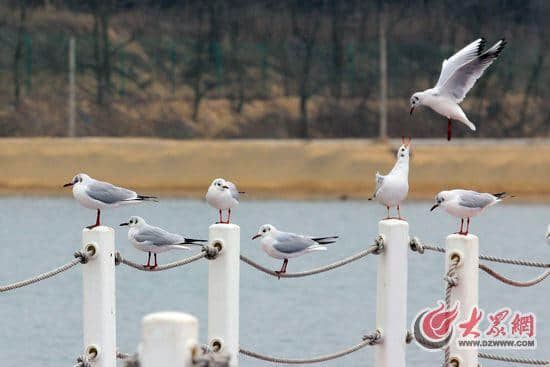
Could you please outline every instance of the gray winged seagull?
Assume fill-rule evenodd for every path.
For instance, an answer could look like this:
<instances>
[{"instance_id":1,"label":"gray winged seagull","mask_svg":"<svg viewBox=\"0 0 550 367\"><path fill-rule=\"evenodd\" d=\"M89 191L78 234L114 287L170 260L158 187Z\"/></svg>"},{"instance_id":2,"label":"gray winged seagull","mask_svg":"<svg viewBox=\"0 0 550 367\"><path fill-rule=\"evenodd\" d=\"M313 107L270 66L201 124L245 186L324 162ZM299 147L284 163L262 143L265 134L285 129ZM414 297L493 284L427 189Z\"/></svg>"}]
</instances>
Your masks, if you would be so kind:
<instances>
[{"instance_id":1,"label":"gray winged seagull","mask_svg":"<svg viewBox=\"0 0 550 367\"><path fill-rule=\"evenodd\" d=\"M235 184L222 178L216 178L211 184L206 194L206 201L213 207L219 210L219 223L224 223L228 224L230 222L231 208L235 207L239 202L240 194L246 193L238 190ZM227 209L228 213L227 221L223 221L222 216L222 211Z\"/></svg>"},{"instance_id":2,"label":"gray winged seagull","mask_svg":"<svg viewBox=\"0 0 550 367\"><path fill-rule=\"evenodd\" d=\"M468 45L448 59L443 61L441 72L435 87L419 92L414 93L410 99L410 112L411 116L416 107L424 105L429 107L436 112L446 117L448 121L447 139L451 141L452 131L452 120L456 120L461 122L468 126L471 130L475 131L476 127L467 117L459 105L464 99L466 95L476 82L499 55L507 43L504 38L500 40L489 49L484 51L485 40L481 38Z\"/></svg>"},{"instance_id":3,"label":"gray winged seagull","mask_svg":"<svg viewBox=\"0 0 550 367\"><path fill-rule=\"evenodd\" d=\"M84 207L97 210L96 223L85 228L91 229L100 226L100 217L101 209L116 207L123 205L133 204L148 201L156 201L157 197L140 195L133 191L128 189L115 186L109 183L93 179L89 175L82 173L78 173L70 182L65 184L64 187L72 186L73 197Z\"/></svg>"},{"instance_id":4,"label":"gray winged seagull","mask_svg":"<svg viewBox=\"0 0 550 367\"><path fill-rule=\"evenodd\" d=\"M120 224L120 226L129 226L128 234L128 238L135 248L141 251L149 253L147 263L143 266L153 269L157 267L157 254L176 249L181 249L186 250L190 248L185 245L195 245L204 246L200 243L208 242L206 240L187 238L181 235L169 232L159 227L153 226L147 223L142 217L136 216L131 216L128 221ZM154 253L154 265L150 265L151 253Z\"/></svg>"},{"instance_id":5,"label":"gray winged seagull","mask_svg":"<svg viewBox=\"0 0 550 367\"><path fill-rule=\"evenodd\" d=\"M487 208L500 202L505 198L514 197L504 192L494 194L486 193L480 193L472 190L454 189L455 190L442 191L438 193L435 199L435 204L431 207L430 212L439 207L443 208L448 214L461 219L461 224L460 231L456 233L463 235L468 235L471 218L480 214ZM465 232L463 228L464 224L464 219L467 219L467 227Z\"/></svg>"},{"instance_id":6,"label":"gray winged seagull","mask_svg":"<svg viewBox=\"0 0 550 367\"><path fill-rule=\"evenodd\" d=\"M288 263L288 259L300 256L307 253L317 251L324 251L328 249L324 245L334 243L339 236L317 237L311 237L277 230L273 225L267 224L263 224L259 229L256 235L252 237L253 240L259 238L262 249L270 256L274 258L283 260L283 264L280 270L275 272L280 275L285 273Z\"/></svg>"}]
</instances>

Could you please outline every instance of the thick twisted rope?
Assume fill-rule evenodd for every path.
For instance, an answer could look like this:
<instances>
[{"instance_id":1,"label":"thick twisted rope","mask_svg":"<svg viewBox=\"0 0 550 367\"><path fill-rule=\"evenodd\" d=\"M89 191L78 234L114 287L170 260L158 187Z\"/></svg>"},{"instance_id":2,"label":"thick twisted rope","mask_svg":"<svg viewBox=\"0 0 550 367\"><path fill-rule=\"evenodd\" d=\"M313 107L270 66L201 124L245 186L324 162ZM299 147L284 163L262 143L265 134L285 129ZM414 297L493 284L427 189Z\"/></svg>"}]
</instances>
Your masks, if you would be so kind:
<instances>
[{"instance_id":1,"label":"thick twisted rope","mask_svg":"<svg viewBox=\"0 0 550 367\"><path fill-rule=\"evenodd\" d=\"M247 349L240 348L239 353L250 357L269 362L287 364L304 364L317 363L335 359L355 352L367 346L371 346L379 343L381 339L381 334L378 330L373 333L363 336L363 341L356 345L342 351L323 356L305 359L292 359L269 356L246 350Z\"/></svg>"},{"instance_id":2,"label":"thick twisted rope","mask_svg":"<svg viewBox=\"0 0 550 367\"><path fill-rule=\"evenodd\" d=\"M123 257L119 252L116 253L115 258L115 265L123 264L138 270L148 272L154 272L168 270L176 267L183 266L203 258L212 259L216 258L219 252L216 248L209 246L204 246L203 251L193 256L177 261L163 265L160 265L154 268L148 267L144 265L136 263Z\"/></svg>"},{"instance_id":3,"label":"thick twisted rope","mask_svg":"<svg viewBox=\"0 0 550 367\"><path fill-rule=\"evenodd\" d=\"M451 294L452 288L458 286L458 278L456 275L456 269L459 262L459 258L453 257L450 264L446 275L444 279L445 279L447 283L445 293L445 299L446 309L450 309L451 305L450 306L451 300ZM449 363L450 357L450 346L446 346L444 352L444 362L443 367L452 367Z\"/></svg>"},{"instance_id":4,"label":"thick twisted rope","mask_svg":"<svg viewBox=\"0 0 550 367\"><path fill-rule=\"evenodd\" d=\"M507 264L527 266L531 267L550 268L550 263L537 262L517 259L506 258L496 257L484 255L479 255L479 259L494 262L502 263ZM423 254L425 250L429 250L437 252L445 253L446 251L444 247L434 246L423 244L421 242L417 237L413 237L410 242L409 245L412 251L418 252L419 254Z\"/></svg>"},{"instance_id":5,"label":"thick twisted rope","mask_svg":"<svg viewBox=\"0 0 550 367\"><path fill-rule=\"evenodd\" d=\"M541 360L525 358L519 358L503 356L496 355L484 353L478 353L479 358L495 360L506 362L515 363L525 364L538 365L544 365L542 366L550 365L550 360Z\"/></svg>"},{"instance_id":6,"label":"thick twisted rope","mask_svg":"<svg viewBox=\"0 0 550 367\"><path fill-rule=\"evenodd\" d=\"M30 285L52 277L68 270L80 263L85 264L88 260L92 253L85 253L81 251L76 251L74 254L75 259L70 262L63 265L51 271L40 274L29 279L6 285L0 287L0 293L12 290Z\"/></svg>"},{"instance_id":7,"label":"thick twisted rope","mask_svg":"<svg viewBox=\"0 0 550 367\"><path fill-rule=\"evenodd\" d=\"M279 273L263 266L257 263L243 255L240 255L241 261L271 276L279 278L293 278L304 277L328 271L341 267L371 254L380 254L383 249L383 244L384 240L382 236L378 236L375 241L375 244L368 248L350 257L341 260L334 263L307 271L292 273Z\"/></svg>"},{"instance_id":8,"label":"thick twisted rope","mask_svg":"<svg viewBox=\"0 0 550 367\"><path fill-rule=\"evenodd\" d=\"M526 281L517 281L506 277L502 275L494 270L483 264L479 264L479 268L488 274L500 281L506 284L517 287L529 287L537 284L541 282L545 279L550 275L550 270L547 270L536 278Z\"/></svg>"}]
</instances>

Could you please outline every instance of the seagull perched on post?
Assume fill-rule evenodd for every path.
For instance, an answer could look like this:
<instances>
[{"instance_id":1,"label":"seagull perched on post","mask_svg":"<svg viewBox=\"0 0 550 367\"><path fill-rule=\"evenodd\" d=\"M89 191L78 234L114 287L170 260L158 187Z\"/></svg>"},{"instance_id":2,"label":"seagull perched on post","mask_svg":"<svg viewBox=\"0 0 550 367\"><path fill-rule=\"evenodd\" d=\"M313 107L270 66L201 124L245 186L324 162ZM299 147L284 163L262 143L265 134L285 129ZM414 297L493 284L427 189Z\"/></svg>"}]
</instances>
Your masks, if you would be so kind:
<instances>
[{"instance_id":1,"label":"seagull perched on post","mask_svg":"<svg viewBox=\"0 0 550 367\"><path fill-rule=\"evenodd\" d=\"M246 193L238 190L235 184L222 178L217 178L211 184L206 194L206 201L213 207L219 210L219 223L230 223L231 209L239 203L240 194ZM222 221L222 210L228 210L228 214L227 221Z\"/></svg>"},{"instance_id":2,"label":"seagull perched on post","mask_svg":"<svg viewBox=\"0 0 550 367\"><path fill-rule=\"evenodd\" d=\"M186 238L178 234L171 233L159 227L150 225L142 218L138 216L131 216L127 222L119 224L122 226L129 226L128 238L135 248L144 252L148 252L148 257L147 264L143 266L153 269L157 267L157 254L176 249L188 250L190 248L184 245L197 245L204 246L200 243L208 242L206 240ZM155 262L152 266L150 265L151 253L153 253Z\"/></svg>"},{"instance_id":3,"label":"seagull perched on post","mask_svg":"<svg viewBox=\"0 0 550 367\"><path fill-rule=\"evenodd\" d=\"M494 194L484 193L480 193L471 190L455 189L438 193L435 199L435 204L431 207L430 211L432 211L438 207L442 207L445 211L451 215L461 219L461 226L458 234L465 235L469 233L470 218L471 218L480 214L487 208L509 197L514 197L504 192ZM463 231L464 219L467 219L467 226L466 231Z\"/></svg>"},{"instance_id":4,"label":"seagull perched on post","mask_svg":"<svg viewBox=\"0 0 550 367\"><path fill-rule=\"evenodd\" d=\"M373 195L369 200L376 200L387 208L387 219L390 219L390 208L395 206L397 207L398 219L402 219L400 213L400 204L407 196L409 188L408 182L409 164L409 159L411 139L410 137L407 144L403 136L402 140L402 144L397 152L397 160L392 170L385 176L379 174L379 172L376 173L376 186Z\"/></svg>"},{"instance_id":5,"label":"seagull perched on post","mask_svg":"<svg viewBox=\"0 0 550 367\"><path fill-rule=\"evenodd\" d=\"M485 40L480 38L467 46L448 59L443 61L441 73L435 87L419 92L414 93L410 100L410 112L411 116L417 106L425 105L448 119L447 139L451 141L452 131L452 120L456 120L461 122L468 126L471 130L475 131L476 127L467 117L459 105L464 99L466 95L476 82L499 55L507 43L504 38L499 41L486 51L483 51Z\"/></svg>"},{"instance_id":6,"label":"seagull perched on post","mask_svg":"<svg viewBox=\"0 0 550 367\"><path fill-rule=\"evenodd\" d=\"M338 236L318 237L311 237L277 230L273 225L267 224L263 224L259 229L256 235L252 237L253 240L259 238L263 250L272 257L284 260L281 269L275 273L280 274L285 274L289 258L297 257L309 252L318 251L323 251L328 249L324 245L334 243Z\"/></svg>"},{"instance_id":7,"label":"seagull perched on post","mask_svg":"<svg viewBox=\"0 0 550 367\"><path fill-rule=\"evenodd\" d=\"M100 213L101 209L123 205L138 203L145 201L157 201L155 196L149 196L139 195L135 192L131 190L115 186L109 183L93 179L88 174L80 173L73 177L71 182L65 184L64 187L72 186L73 196L80 204L87 208L97 210L96 223L85 228L91 229L100 225Z\"/></svg>"}]
</instances>

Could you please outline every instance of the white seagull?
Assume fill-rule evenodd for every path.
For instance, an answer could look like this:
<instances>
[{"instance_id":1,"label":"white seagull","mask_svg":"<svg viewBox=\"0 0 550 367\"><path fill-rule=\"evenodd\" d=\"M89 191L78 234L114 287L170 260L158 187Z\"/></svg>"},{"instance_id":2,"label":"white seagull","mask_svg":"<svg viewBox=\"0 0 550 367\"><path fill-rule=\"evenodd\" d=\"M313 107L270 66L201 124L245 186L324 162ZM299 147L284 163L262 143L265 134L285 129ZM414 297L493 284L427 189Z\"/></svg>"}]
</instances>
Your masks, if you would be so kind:
<instances>
[{"instance_id":1,"label":"white seagull","mask_svg":"<svg viewBox=\"0 0 550 367\"><path fill-rule=\"evenodd\" d=\"M229 181L227 181L222 178L217 178L211 184L206 194L206 201L213 207L219 210L219 223L230 223L231 209L239 203L240 194L244 194L244 192L237 189L236 185ZM228 210L228 214L227 221L222 221L222 210Z\"/></svg>"},{"instance_id":2,"label":"white seagull","mask_svg":"<svg viewBox=\"0 0 550 367\"><path fill-rule=\"evenodd\" d=\"M409 188L408 182L409 164L409 154L411 141L410 137L407 144L402 137L402 144L397 153L397 160L392 170L385 176L379 174L379 172L376 173L376 186L373 195L369 200L376 200L387 208L387 219L390 219L390 208L395 206L397 207L398 219L402 219L400 213L400 204L407 196Z\"/></svg>"},{"instance_id":3,"label":"white seagull","mask_svg":"<svg viewBox=\"0 0 550 367\"><path fill-rule=\"evenodd\" d=\"M289 258L297 257L309 252L318 251L323 251L328 249L324 245L334 243L338 236L318 237L311 237L277 230L273 225L267 224L263 224L259 229L256 235L252 237L253 240L259 238L263 250L272 257L284 260L281 269L275 273L280 274L285 274Z\"/></svg>"},{"instance_id":4,"label":"white seagull","mask_svg":"<svg viewBox=\"0 0 550 367\"><path fill-rule=\"evenodd\" d=\"M480 38L467 46L448 59L443 61L441 73L435 87L419 92L414 93L410 100L410 114L412 115L414 109L418 106L425 105L448 119L447 139L450 140L452 133L452 120L456 120L461 122L468 126L471 130L475 131L476 127L467 117L459 105L464 99L466 95L476 82L499 55L507 43L504 38L499 41L486 51L483 51L485 40Z\"/></svg>"},{"instance_id":5,"label":"white seagull","mask_svg":"<svg viewBox=\"0 0 550 367\"><path fill-rule=\"evenodd\" d=\"M201 242L208 242L205 240L186 238L178 234L171 233L159 227L150 225L142 218L138 216L131 216L127 222L119 224L122 226L129 226L128 238L135 248L144 252L148 252L148 258L147 263L143 266L153 269L157 267L157 254L176 249L182 249L186 250L190 248L184 245L198 245L202 246ZM150 265L151 253L153 253L155 262L152 266Z\"/></svg>"},{"instance_id":6,"label":"white seagull","mask_svg":"<svg viewBox=\"0 0 550 367\"><path fill-rule=\"evenodd\" d=\"M87 208L97 210L96 223L86 227L90 229L94 228L100 225L100 211L105 208L116 207L123 205L138 203L145 201L156 201L157 197L139 195L135 192L124 188L118 187L106 182L95 180L88 175L83 173L79 173L68 183L63 186L65 187L72 186L73 196L80 204Z\"/></svg>"},{"instance_id":7,"label":"white seagull","mask_svg":"<svg viewBox=\"0 0 550 367\"><path fill-rule=\"evenodd\" d=\"M456 217L461 218L461 226L458 234L467 235L469 231L470 219L471 218L480 214L487 208L509 197L514 197L504 192L494 194L486 193L480 193L471 190L455 189L438 193L435 199L435 204L431 207L430 211L432 211L438 207L442 207L449 214ZM467 227L465 232L463 229L464 221L465 217L467 220Z\"/></svg>"}]
</instances>

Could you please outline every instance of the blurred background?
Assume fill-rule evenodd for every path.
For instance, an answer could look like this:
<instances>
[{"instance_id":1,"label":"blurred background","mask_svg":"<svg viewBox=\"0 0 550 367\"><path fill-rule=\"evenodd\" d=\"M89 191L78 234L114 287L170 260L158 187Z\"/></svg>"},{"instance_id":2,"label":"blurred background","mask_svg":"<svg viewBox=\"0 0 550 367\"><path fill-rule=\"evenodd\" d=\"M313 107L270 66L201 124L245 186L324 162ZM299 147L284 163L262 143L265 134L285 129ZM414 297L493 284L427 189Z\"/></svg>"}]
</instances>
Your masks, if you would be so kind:
<instances>
[{"instance_id":1,"label":"blurred background","mask_svg":"<svg viewBox=\"0 0 550 367\"><path fill-rule=\"evenodd\" d=\"M413 92L433 86L438 78L442 60L479 37L485 37L490 45L504 36L509 45L471 91L463 104L464 110L479 129L474 135L461 126L455 129L455 136L496 137L542 137L550 135L550 106L546 101L550 93L548 20L550 15L550 3L543 0L432 1L242 0L231 1L157 0L2 0L0 8L0 136L141 136L171 138L314 138L411 136L418 137L442 137L445 122L434 113L425 109L411 118L408 114L408 99Z\"/></svg>"}]
</instances>

